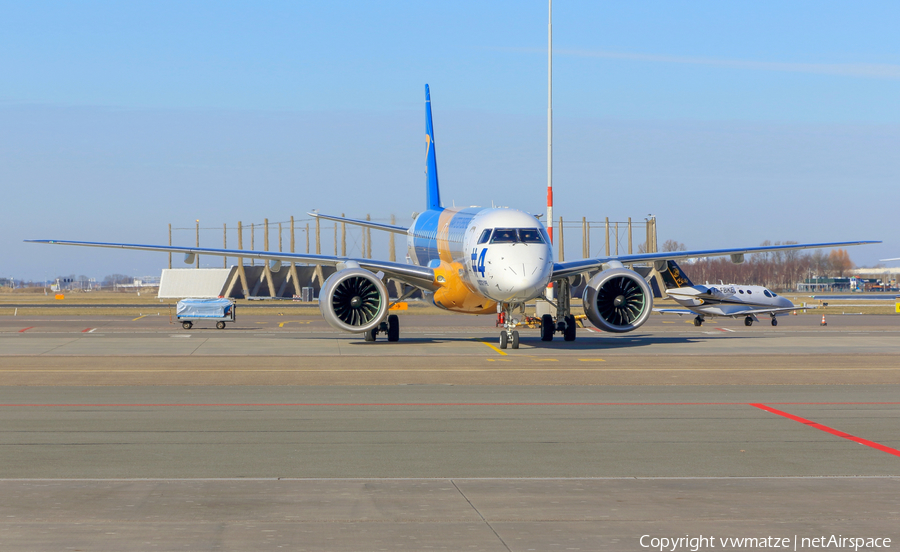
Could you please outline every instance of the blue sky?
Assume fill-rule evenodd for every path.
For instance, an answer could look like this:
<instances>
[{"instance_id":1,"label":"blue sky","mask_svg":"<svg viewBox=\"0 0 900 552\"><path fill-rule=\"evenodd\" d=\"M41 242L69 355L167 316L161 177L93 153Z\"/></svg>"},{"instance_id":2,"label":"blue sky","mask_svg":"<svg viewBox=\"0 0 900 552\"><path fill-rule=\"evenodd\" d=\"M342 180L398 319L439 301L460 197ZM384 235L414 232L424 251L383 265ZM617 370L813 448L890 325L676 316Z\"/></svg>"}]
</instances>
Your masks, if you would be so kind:
<instances>
[{"instance_id":1,"label":"blue sky","mask_svg":"<svg viewBox=\"0 0 900 552\"><path fill-rule=\"evenodd\" d=\"M167 260L163 255L49 248L21 243L26 237L163 243L168 225L187 227L200 218L203 244L221 245L221 225L304 218L309 209L405 221L423 205L423 86L432 85L439 171L445 203L489 205L493 202L543 213L546 181L546 2L135 3L0 3L0 176L7 206L0 241L3 276L38 278L74 273L100 277L113 272L154 275ZM726 3L660 2L558 2L554 6L554 155L555 212L569 219L640 219L652 212L659 218L660 241L673 238L693 248L754 245L766 240L830 241L848 239L882 239L886 244L850 250L858 265L900 255L894 222L900 198L898 147L900 136L900 42L895 27L900 11L897 3L782 2ZM580 244L569 236L566 256L580 255ZM176 230L175 242L190 243L194 234Z\"/></svg>"}]
</instances>

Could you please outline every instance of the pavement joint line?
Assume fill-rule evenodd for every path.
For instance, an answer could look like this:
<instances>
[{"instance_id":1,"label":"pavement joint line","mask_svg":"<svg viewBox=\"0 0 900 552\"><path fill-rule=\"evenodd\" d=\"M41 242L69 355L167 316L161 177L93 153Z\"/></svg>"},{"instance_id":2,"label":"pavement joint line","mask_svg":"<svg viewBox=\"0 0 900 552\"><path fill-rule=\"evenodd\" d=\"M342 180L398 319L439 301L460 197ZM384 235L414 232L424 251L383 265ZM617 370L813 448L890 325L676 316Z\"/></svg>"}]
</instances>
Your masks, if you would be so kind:
<instances>
[{"instance_id":1,"label":"pavement joint line","mask_svg":"<svg viewBox=\"0 0 900 552\"><path fill-rule=\"evenodd\" d=\"M876 442L867 440L809 420L771 407L764 404L756 403L752 403L749 405L755 407L767 412L798 422L813 428L875 449L896 456L900 456L900 450L889 447Z\"/></svg>"},{"instance_id":2,"label":"pavement joint line","mask_svg":"<svg viewBox=\"0 0 900 552\"><path fill-rule=\"evenodd\" d=\"M763 405L757 403L735 402L430 402L394 402L390 403L0 403L0 407L168 407L336 407L359 406L369 407L378 406L390 407L405 406L419 407L424 406L449 406L460 407L483 406L635 406L639 407L650 406L752 406L775 413L774 409L769 410ZM772 404L798 406L804 405L827 406L900 405L900 402L864 402L846 403L770 403Z\"/></svg>"},{"instance_id":3,"label":"pavement joint line","mask_svg":"<svg viewBox=\"0 0 900 552\"><path fill-rule=\"evenodd\" d=\"M508 552L510 552L510 548L503 539L497 532L491 524L482 514L478 509L458 486L454 480L450 479L450 483L481 519L483 523L487 526Z\"/></svg>"},{"instance_id":4,"label":"pavement joint line","mask_svg":"<svg viewBox=\"0 0 900 552\"><path fill-rule=\"evenodd\" d=\"M718 480L728 481L733 480L885 480L900 481L900 475L808 475L806 476L610 476L558 477L453 477L453 481L632 481L647 480L651 481ZM256 482L265 481L269 482L284 481L344 481L353 482L376 481L450 481L448 477L274 477L233 477L209 478L119 478L0 478L0 482L157 482Z\"/></svg>"},{"instance_id":5,"label":"pavement joint line","mask_svg":"<svg viewBox=\"0 0 900 552\"><path fill-rule=\"evenodd\" d=\"M142 373L228 372L280 372L289 373L320 372L324 373L333 372L369 373L392 372L415 373L476 372L505 371L517 371L532 372L549 371L555 372L568 371L599 372L772 372L883 372L900 371L900 367L882 368L831 368L827 367L795 368L635 368L628 366L619 368L578 368L574 367L540 368L526 368L522 367L498 369L484 368L456 368L422 369L417 368L401 369L392 368L378 369L351 368L345 369L277 369L261 368L239 369L206 368L152 369L0 369L0 373ZM192 358L212 358L230 357L234 355L210 355L198 354ZM65 355L74 358L95 355ZM504 361L511 359L494 359ZM134 357L141 358L141 354Z\"/></svg>"}]
</instances>

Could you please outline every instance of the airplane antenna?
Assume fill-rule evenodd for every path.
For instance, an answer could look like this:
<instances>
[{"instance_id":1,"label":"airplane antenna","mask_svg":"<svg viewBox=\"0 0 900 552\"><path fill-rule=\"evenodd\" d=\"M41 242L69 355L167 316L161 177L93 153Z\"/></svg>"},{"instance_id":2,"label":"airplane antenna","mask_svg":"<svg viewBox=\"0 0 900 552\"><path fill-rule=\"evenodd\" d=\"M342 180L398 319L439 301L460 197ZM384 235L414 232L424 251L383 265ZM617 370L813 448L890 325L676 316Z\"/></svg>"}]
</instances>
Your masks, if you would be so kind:
<instances>
[{"instance_id":1,"label":"airplane antenna","mask_svg":"<svg viewBox=\"0 0 900 552\"><path fill-rule=\"evenodd\" d=\"M552 208L553 204L552 175L552 0L548 0L548 73L548 178L547 201L547 229L551 244L553 243L553 215Z\"/></svg>"}]
</instances>

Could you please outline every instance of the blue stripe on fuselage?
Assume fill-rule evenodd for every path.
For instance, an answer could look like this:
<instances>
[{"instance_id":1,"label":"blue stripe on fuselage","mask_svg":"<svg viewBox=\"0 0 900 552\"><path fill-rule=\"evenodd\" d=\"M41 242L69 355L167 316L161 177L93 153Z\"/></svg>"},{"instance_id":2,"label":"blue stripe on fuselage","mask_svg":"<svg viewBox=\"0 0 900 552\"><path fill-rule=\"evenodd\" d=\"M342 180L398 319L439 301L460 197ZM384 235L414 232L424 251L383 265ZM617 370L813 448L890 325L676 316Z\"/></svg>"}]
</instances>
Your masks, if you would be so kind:
<instances>
[{"instance_id":1,"label":"blue stripe on fuselage","mask_svg":"<svg viewBox=\"0 0 900 552\"><path fill-rule=\"evenodd\" d=\"M418 215L408 234L408 246L411 242L417 263L422 266L428 266L429 262L441 260L438 243L439 231L443 220L450 216L447 238L447 248L455 261L464 262L463 241L467 230L472 220L482 209L478 208L469 208L453 212L453 209L428 210Z\"/></svg>"}]
</instances>

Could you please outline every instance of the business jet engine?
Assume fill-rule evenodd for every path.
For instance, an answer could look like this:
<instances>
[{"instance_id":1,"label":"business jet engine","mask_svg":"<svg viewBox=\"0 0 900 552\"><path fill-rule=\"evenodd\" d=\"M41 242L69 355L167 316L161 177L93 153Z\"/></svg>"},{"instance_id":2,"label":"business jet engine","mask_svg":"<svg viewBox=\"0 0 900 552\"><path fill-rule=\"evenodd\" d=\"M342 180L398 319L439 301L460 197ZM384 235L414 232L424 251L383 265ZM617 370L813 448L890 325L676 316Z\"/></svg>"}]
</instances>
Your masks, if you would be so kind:
<instances>
[{"instance_id":1,"label":"business jet engine","mask_svg":"<svg viewBox=\"0 0 900 552\"><path fill-rule=\"evenodd\" d=\"M362 333L376 328L388 316L389 298L386 286L376 274L362 268L355 267L339 270L326 279L319 294L319 308L327 323L336 329L357 333Z\"/></svg>"},{"instance_id":2,"label":"business jet engine","mask_svg":"<svg viewBox=\"0 0 900 552\"><path fill-rule=\"evenodd\" d=\"M647 320L652 311L652 303L653 295L647 283L641 275L627 268L620 267L604 270L594 275L585 288L583 298L583 308L588 318L595 327L608 332L624 333L637 329Z\"/></svg>"}]
</instances>

